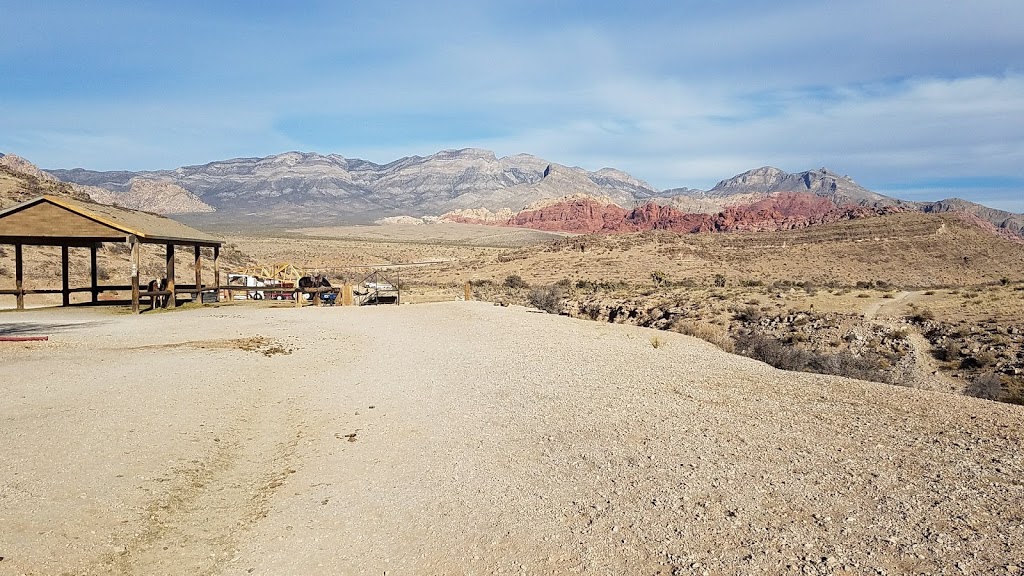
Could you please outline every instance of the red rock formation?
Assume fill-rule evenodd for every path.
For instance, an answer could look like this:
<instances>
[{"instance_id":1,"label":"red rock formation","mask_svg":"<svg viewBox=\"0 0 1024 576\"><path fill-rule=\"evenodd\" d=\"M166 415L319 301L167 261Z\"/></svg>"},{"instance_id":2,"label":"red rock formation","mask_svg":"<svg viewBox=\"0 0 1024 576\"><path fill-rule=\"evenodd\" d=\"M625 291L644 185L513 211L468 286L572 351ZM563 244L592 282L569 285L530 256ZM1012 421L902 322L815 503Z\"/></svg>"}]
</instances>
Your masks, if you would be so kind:
<instances>
[{"instance_id":1,"label":"red rock formation","mask_svg":"<svg viewBox=\"0 0 1024 576\"><path fill-rule=\"evenodd\" d=\"M649 203L631 210L585 198L579 198L550 204L540 208L521 211L499 225L530 228L547 231L582 233L623 233L653 230L663 230L683 233L790 230L820 224L897 212L903 209L892 207L837 206L829 199L806 193L780 193L747 205L729 207L715 215L699 213L686 213L670 207ZM449 220L470 223L486 223L463 217L453 218L445 216Z\"/></svg>"}]
</instances>

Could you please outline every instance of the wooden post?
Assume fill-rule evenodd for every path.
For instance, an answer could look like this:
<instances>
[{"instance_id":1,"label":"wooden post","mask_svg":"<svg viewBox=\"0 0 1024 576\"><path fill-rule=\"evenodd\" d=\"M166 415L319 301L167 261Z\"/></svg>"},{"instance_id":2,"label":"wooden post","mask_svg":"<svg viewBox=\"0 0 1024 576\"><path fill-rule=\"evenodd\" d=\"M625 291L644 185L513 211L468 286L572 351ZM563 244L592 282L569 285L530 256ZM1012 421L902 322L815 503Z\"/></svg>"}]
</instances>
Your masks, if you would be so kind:
<instances>
[{"instance_id":1,"label":"wooden post","mask_svg":"<svg viewBox=\"0 0 1024 576\"><path fill-rule=\"evenodd\" d=\"M175 277L175 245L169 242L166 246L166 277L167 283L166 290L170 292L165 303L165 307L176 308Z\"/></svg>"},{"instance_id":2,"label":"wooden post","mask_svg":"<svg viewBox=\"0 0 1024 576\"><path fill-rule=\"evenodd\" d=\"M138 240L135 236L130 236L129 241L131 248L131 275L132 297L132 313L139 313L140 286L139 279L140 257L140 248Z\"/></svg>"},{"instance_id":3,"label":"wooden post","mask_svg":"<svg viewBox=\"0 0 1024 576\"><path fill-rule=\"evenodd\" d=\"M90 259L91 293L91 303L97 303L99 294L98 287L97 251L100 243L94 243L90 248Z\"/></svg>"},{"instance_id":4,"label":"wooden post","mask_svg":"<svg viewBox=\"0 0 1024 576\"><path fill-rule=\"evenodd\" d=\"M24 301L23 280L23 248L22 244L15 244L15 277L16 289L18 292L16 296L17 302L16 308L19 310L24 310L25 305Z\"/></svg>"},{"instance_id":5,"label":"wooden post","mask_svg":"<svg viewBox=\"0 0 1024 576\"><path fill-rule=\"evenodd\" d=\"M342 306L351 306L354 304L353 293L353 289L351 284L345 283L342 289Z\"/></svg>"},{"instance_id":6,"label":"wooden post","mask_svg":"<svg viewBox=\"0 0 1024 576\"><path fill-rule=\"evenodd\" d=\"M470 282L466 282L464 285L464 300L469 302L472 298L472 288Z\"/></svg>"},{"instance_id":7,"label":"wooden post","mask_svg":"<svg viewBox=\"0 0 1024 576\"><path fill-rule=\"evenodd\" d=\"M61 257L62 269L62 306L70 306L69 277L69 247L66 245L62 245Z\"/></svg>"},{"instance_id":8,"label":"wooden post","mask_svg":"<svg viewBox=\"0 0 1024 576\"><path fill-rule=\"evenodd\" d=\"M296 276L295 283L294 285L296 289L295 295L296 307L301 307L303 302L304 297L304 293L299 285L299 281L301 278L301 276Z\"/></svg>"},{"instance_id":9,"label":"wooden post","mask_svg":"<svg viewBox=\"0 0 1024 576\"><path fill-rule=\"evenodd\" d=\"M219 303L220 295L220 266L219 262L220 252L220 246L216 244L213 248L214 276L214 285L217 296L217 300Z\"/></svg>"},{"instance_id":10,"label":"wooden post","mask_svg":"<svg viewBox=\"0 0 1024 576\"><path fill-rule=\"evenodd\" d=\"M194 296L194 298L198 299L198 302L201 306L203 302L202 295L202 271L201 248L198 244L194 246L195 262L195 287L197 291Z\"/></svg>"}]
</instances>

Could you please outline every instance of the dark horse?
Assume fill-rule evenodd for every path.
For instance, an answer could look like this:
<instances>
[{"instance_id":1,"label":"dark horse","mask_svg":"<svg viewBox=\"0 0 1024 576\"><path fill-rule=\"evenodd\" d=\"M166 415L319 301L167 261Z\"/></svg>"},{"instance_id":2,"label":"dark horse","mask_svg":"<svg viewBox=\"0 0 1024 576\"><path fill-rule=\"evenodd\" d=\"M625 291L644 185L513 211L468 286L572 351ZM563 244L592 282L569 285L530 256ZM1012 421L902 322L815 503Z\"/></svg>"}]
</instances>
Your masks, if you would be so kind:
<instances>
[{"instance_id":1,"label":"dark horse","mask_svg":"<svg viewBox=\"0 0 1024 576\"><path fill-rule=\"evenodd\" d=\"M298 284L300 290L316 288L330 288L331 284L325 275L316 274L314 275L304 276L299 279ZM332 292L326 292L320 294L322 303L330 304L334 304L336 294ZM309 298L313 298L310 294Z\"/></svg>"},{"instance_id":2,"label":"dark horse","mask_svg":"<svg viewBox=\"0 0 1024 576\"><path fill-rule=\"evenodd\" d=\"M154 279L149 282L147 288L148 292L162 291L166 290L168 282L166 278ZM166 307L167 301L167 296L159 296L151 295L150 298L151 305L150 309L152 310L158 307Z\"/></svg>"}]
</instances>

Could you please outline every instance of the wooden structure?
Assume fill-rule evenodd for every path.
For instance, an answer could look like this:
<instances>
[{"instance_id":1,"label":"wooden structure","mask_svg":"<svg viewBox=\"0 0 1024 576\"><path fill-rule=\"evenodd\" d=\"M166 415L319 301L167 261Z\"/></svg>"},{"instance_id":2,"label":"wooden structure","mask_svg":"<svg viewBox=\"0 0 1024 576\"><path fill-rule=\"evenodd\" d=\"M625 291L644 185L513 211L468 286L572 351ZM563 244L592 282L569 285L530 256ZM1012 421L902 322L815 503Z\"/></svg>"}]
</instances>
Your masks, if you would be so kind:
<instances>
[{"instance_id":1,"label":"wooden structure","mask_svg":"<svg viewBox=\"0 0 1024 576\"><path fill-rule=\"evenodd\" d=\"M355 293L360 296L359 305L401 304L400 279L395 282L391 282L380 270L374 270L360 282L360 291Z\"/></svg>"},{"instance_id":2,"label":"wooden structure","mask_svg":"<svg viewBox=\"0 0 1024 576\"><path fill-rule=\"evenodd\" d=\"M166 297L167 306L175 307L177 294L191 294L196 302L203 302L203 292L219 293L220 274L219 257L222 240L160 215L60 197L46 195L0 211L0 244L13 244L15 253L15 290L0 290L0 295L14 295L17 299L17 309L24 309L25 294L61 293L63 305L69 305L71 292L90 292L92 304L99 303L99 294L104 291L132 290L132 311L138 313L140 297ZM24 285L24 269L23 250L24 245L61 246L62 288L58 290L25 290ZM98 282L97 251L102 244L126 242L131 248L131 286L100 286ZM153 291L141 288L139 276L141 244L165 245L167 283L165 289ZM72 288L69 284L69 250L72 246L90 248L90 287ZM175 250L177 246L191 247L194 252L195 285L175 285ZM213 285L203 285L201 250L205 246L213 249Z\"/></svg>"}]
</instances>

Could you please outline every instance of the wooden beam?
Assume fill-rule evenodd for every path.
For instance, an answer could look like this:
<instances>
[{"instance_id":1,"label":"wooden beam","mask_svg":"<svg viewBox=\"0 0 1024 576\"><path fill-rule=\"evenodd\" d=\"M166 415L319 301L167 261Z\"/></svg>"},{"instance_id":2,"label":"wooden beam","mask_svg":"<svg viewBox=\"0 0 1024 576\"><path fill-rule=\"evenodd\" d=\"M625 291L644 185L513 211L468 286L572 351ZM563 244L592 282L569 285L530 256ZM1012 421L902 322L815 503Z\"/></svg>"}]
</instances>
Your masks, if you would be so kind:
<instances>
[{"instance_id":1,"label":"wooden beam","mask_svg":"<svg viewBox=\"0 0 1024 576\"><path fill-rule=\"evenodd\" d=\"M98 277L97 254L100 243L95 243L90 246L90 256L91 296L91 302L95 303L98 302L99 291L98 288Z\"/></svg>"},{"instance_id":2,"label":"wooden beam","mask_svg":"<svg viewBox=\"0 0 1024 576\"><path fill-rule=\"evenodd\" d=\"M202 295L201 291L202 285L202 271L201 248L198 244L194 246L195 266L195 286L198 291L194 294L194 299L198 299L198 303L202 306Z\"/></svg>"},{"instance_id":3,"label":"wooden beam","mask_svg":"<svg viewBox=\"0 0 1024 576\"><path fill-rule=\"evenodd\" d=\"M16 295L17 301L17 310L24 310L25 305L24 301L23 284L23 278L24 274L23 265L23 246L20 244L15 244L15 286L19 293Z\"/></svg>"},{"instance_id":4,"label":"wooden beam","mask_svg":"<svg viewBox=\"0 0 1024 576\"><path fill-rule=\"evenodd\" d=\"M139 310L140 287L139 282L140 254L140 246L138 240L135 236L130 236L129 241L131 248L131 276L132 298L132 312L138 314Z\"/></svg>"},{"instance_id":5,"label":"wooden beam","mask_svg":"<svg viewBox=\"0 0 1024 576\"><path fill-rule=\"evenodd\" d=\"M219 261L220 253L220 245L213 247L214 275L214 285L216 292L218 303L220 298L220 265Z\"/></svg>"},{"instance_id":6,"label":"wooden beam","mask_svg":"<svg viewBox=\"0 0 1024 576\"><path fill-rule=\"evenodd\" d=\"M70 306L69 279L69 247L63 244L61 252L62 278L62 306Z\"/></svg>"},{"instance_id":7,"label":"wooden beam","mask_svg":"<svg viewBox=\"0 0 1024 576\"><path fill-rule=\"evenodd\" d=\"M175 245L169 242L166 246L166 275L167 283L166 290L172 293L165 302L165 307L176 308L176 298L174 285L175 271Z\"/></svg>"},{"instance_id":8,"label":"wooden beam","mask_svg":"<svg viewBox=\"0 0 1024 576\"><path fill-rule=\"evenodd\" d=\"M464 287L464 300L469 302L472 298L472 288L470 282L465 282Z\"/></svg>"}]
</instances>

